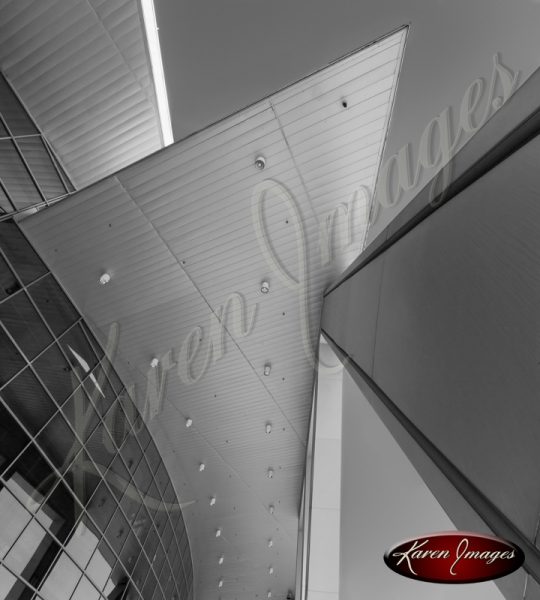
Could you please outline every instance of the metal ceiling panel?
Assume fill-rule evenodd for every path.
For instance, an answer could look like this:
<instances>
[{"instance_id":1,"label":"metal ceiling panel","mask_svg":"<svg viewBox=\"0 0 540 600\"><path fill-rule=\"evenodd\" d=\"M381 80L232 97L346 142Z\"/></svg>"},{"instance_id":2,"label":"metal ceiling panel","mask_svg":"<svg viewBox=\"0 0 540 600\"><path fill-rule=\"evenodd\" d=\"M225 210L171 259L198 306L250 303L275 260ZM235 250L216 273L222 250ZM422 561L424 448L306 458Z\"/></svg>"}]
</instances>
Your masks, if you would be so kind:
<instances>
[{"instance_id":1,"label":"metal ceiling panel","mask_svg":"<svg viewBox=\"0 0 540 600\"><path fill-rule=\"evenodd\" d=\"M77 187L83 187L119 170L162 147L155 95L137 0L42 0L38 3L18 0L0 0L0 67L62 161L63 165Z\"/></svg>"},{"instance_id":2,"label":"metal ceiling panel","mask_svg":"<svg viewBox=\"0 0 540 600\"><path fill-rule=\"evenodd\" d=\"M148 424L182 501L188 503L184 511L193 551L197 598L217 600L220 576L225 582L219 593L224 600L264 598L270 589L275 597L284 597L294 586L298 516L311 405L314 367L323 289L361 249L361 244L344 246L337 239L349 226L336 218L334 238L328 228L328 215L360 185L374 185L388 123L405 34L401 31L216 125L158 152L62 202L23 221L25 231L103 342L115 322L120 330L116 362L126 384L135 383L136 403L143 407L152 357L177 363L166 372L166 395ZM355 225L364 233L368 214L356 207ZM330 234L333 253L324 260L324 233ZM101 287L97 281L104 270L112 275L110 284ZM266 158L266 169L258 171L253 162L259 154ZM260 293L262 280L270 282L270 293ZM260 224L252 208L261 202ZM264 364L271 363L270 376L263 375ZM185 426L187 416L194 420L190 429ZM215 530L222 527L222 536L216 539ZM272 516L268 509L270 503L277 508ZM224 554L223 566L216 560Z\"/></svg>"}]
</instances>

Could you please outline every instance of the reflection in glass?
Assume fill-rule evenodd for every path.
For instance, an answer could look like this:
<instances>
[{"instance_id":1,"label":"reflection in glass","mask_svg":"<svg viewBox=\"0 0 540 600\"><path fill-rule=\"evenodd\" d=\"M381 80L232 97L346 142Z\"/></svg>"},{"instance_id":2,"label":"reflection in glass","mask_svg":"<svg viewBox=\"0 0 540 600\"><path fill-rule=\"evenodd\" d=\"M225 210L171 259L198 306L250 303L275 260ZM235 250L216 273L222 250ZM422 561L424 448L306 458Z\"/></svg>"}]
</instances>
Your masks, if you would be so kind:
<instances>
[{"instance_id":1,"label":"reflection in glass","mask_svg":"<svg viewBox=\"0 0 540 600\"><path fill-rule=\"evenodd\" d=\"M9 381L15 374L23 369L25 365L25 361L12 342L7 334L0 328L0 363L1 367L0 374L0 385L2 385Z\"/></svg>"},{"instance_id":2,"label":"reflection in glass","mask_svg":"<svg viewBox=\"0 0 540 600\"><path fill-rule=\"evenodd\" d=\"M28 284L34 281L43 275L47 273L47 269L17 226L13 221L2 221L0 224L0 248L12 267L16 272L23 284ZM0 179L2 174L0 170Z\"/></svg>"},{"instance_id":3,"label":"reflection in glass","mask_svg":"<svg viewBox=\"0 0 540 600\"><path fill-rule=\"evenodd\" d=\"M38 354L51 344L53 340L51 335L45 325L38 317L36 312L27 295L23 292L9 298L0 304L0 319L18 346L30 361Z\"/></svg>"},{"instance_id":4,"label":"reflection in glass","mask_svg":"<svg viewBox=\"0 0 540 600\"><path fill-rule=\"evenodd\" d=\"M57 345L53 344L34 361L34 367L38 375L52 397L58 404L62 404L79 386L79 381L75 375L73 368L67 361Z\"/></svg>"},{"instance_id":5,"label":"reflection in glass","mask_svg":"<svg viewBox=\"0 0 540 600\"><path fill-rule=\"evenodd\" d=\"M0 301L10 296L16 292L21 289L20 285L16 279L13 272L8 266L6 262L3 258L0 258Z\"/></svg>"},{"instance_id":6,"label":"reflection in glass","mask_svg":"<svg viewBox=\"0 0 540 600\"><path fill-rule=\"evenodd\" d=\"M51 274L34 283L29 288L30 294L44 318L55 335L59 336L78 320L79 316L71 303L67 298L53 278ZM0 238L3 235L0 229Z\"/></svg>"},{"instance_id":7,"label":"reflection in glass","mask_svg":"<svg viewBox=\"0 0 540 600\"><path fill-rule=\"evenodd\" d=\"M37 189L28 171L14 145L12 141L5 139L0 139L0 171L3 183L10 198L17 209L28 207L41 202L42 198Z\"/></svg>"},{"instance_id":8,"label":"reflection in glass","mask_svg":"<svg viewBox=\"0 0 540 600\"><path fill-rule=\"evenodd\" d=\"M47 598L138 600L187 600L191 597L192 577L189 544L170 478L143 420L104 353L70 302L13 223L0 223L0 598L34 599L32 586Z\"/></svg>"},{"instance_id":9,"label":"reflection in glass","mask_svg":"<svg viewBox=\"0 0 540 600\"><path fill-rule=\"evenodd\" d=\"M34 177L37 181L42 192L47 199L52 199L60 196L66 193L66 189L63 184L51 160L51 158L45 147L43 140L39 137L30 137L17 140L18 145Z\"/></svg>"},{"instance_id":10,"label":"reflection in glass","mask_svg":"<svg viewBox=\"0 0 540 600\"><path fill-rule=\"evenodd\" d=\"M0 395L4 401L11 409L14 413L25 425L32 434L36 434L47 422L53 415L57 411L56 407L35 376L31 369L27 367L14 379L0 391Z\"/></svg>"},{"instance_id":11,"label":"reflection in glass","mask_svg":"<svg viewBox=\"0 0 540 600\"><path fill-rule=\"evenodd\" d=\"M3 119L7 124L12 135L20 135L37 133L36 129L5 79L0 73L0 113Z\"/></svg>"}]
</instances>

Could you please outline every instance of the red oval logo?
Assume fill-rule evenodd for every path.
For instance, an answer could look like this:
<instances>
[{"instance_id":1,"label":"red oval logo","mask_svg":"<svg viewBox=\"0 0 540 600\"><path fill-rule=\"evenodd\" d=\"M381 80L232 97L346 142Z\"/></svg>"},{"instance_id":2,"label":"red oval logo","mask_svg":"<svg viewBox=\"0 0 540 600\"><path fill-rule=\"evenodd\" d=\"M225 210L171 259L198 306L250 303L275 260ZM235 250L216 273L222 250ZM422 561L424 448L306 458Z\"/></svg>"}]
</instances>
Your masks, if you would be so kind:
<instances>
[{"instance_id":1,"label":"red oval logo","mask_svg":"<svg viewBox=\"0 0 540 600\"><path fill-rule=\"evenodd\" d=\"M500 578L517 570L524 563L524 553L519 547L512 543L496 537L468 532L457 531L435 533L403 541L385 552L384 559L388 567L399 574L417 580L435 583L475 583Z\"/></svg>"}]
</instances>

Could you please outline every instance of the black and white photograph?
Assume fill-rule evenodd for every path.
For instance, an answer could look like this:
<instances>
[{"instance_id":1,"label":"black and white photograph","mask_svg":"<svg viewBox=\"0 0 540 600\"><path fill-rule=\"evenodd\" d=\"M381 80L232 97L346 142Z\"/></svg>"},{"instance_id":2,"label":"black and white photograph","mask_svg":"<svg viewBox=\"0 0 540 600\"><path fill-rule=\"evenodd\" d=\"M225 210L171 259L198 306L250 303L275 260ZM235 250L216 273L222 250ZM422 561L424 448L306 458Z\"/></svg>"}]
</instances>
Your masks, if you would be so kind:
<instances>
[{"instance_id":1,"label":"black and white photograph","mask_svg":"<svg viewBox=\"0 0 540 600\"><path fill-rule=\"evenodd\" d=\"M540 0L0 0L0 600L540 600Z\"/></svg>"}]
</instances>

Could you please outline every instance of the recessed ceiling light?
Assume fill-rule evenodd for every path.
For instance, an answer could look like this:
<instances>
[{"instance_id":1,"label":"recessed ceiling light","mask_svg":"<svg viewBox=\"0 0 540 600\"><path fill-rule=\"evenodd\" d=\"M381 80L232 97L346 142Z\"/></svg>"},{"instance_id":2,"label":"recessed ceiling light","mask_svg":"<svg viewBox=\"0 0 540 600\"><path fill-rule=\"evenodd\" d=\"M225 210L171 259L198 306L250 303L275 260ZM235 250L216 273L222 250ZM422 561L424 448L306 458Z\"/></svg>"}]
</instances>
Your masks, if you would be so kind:
<instances>
[{"instance_id":1,"label":"recessed ceiling light","mask_svg":"<svg viewBox=\"0 0 540 600\"><path fill-rule=\"evenodd\" d=\"M155 357L151 360L150 365L153 368L157 368L157 367L159 363L159 359Z\"/></svg>"},{"instance_id":2,"label":"recessed ceiling light","mask_svg":"<svg viewBox=\"0 0 540 600\"><path fill-rule=\"evenodd\" d=\"M271 514L273 515L275 511L275 509L274 505L270 504L268 509L270 513Z\"/></svg>"},{"instance_id":3,"label":"recessed ceiling light","mask_svg":"<svg viewBox=\"0 0 540 600\"><path fill-rule=\"evenodd\" d=\"M272 426L271 423L267 423L265 427L265 430L267 434L270 434L272 430Z\"/></svg>"},{"instance_id":4,"label":"recessed ceiling light","mask_svg":"<svg viewBox=\"0 0 540 600\"><path fill-rule=\"evenodd\" d=\"M199 465L199 471L201 472L205 470L205 463L202 463L202 461Z\"/></svg>"},{"instance_id":5,"label":"recessed ceiling light","mask_svg":"<svg viewBox=\"0 0 540 600\"><path fill-rule=\"evenodd\" d=\"M254 163L257 169L262 170L264 169L266 164L266 160L264 156L260 155L259 154L256 158Z\"/></svg>"},{"instance_id":6,"label":"recessed ceiling light","mask_svg":"<svg viewBox=\"0 0 540 600\"><path fill-rule=\"evenodd\" d=\"M194 421L190 418L187 418L185 422L186 429L192 426L193 422Z\"/></svg>"},{"instance_id":7,"label":"recessed ceiling light","mask_svg":"<svg viewBox=\"0 0 540 600\"><path fill-rule=\"evenodd\" d=\"M272 468L269 468L267 471L267 476L269 479L273 478L274 472Z\"/></svg>"},{"instance_id":8,"label":"recessed ceiling light","mask_svg":"<svg viewBox=\"0 0 540 600\"><path fill-rule=\"evenodd\" d=\"M269 376L271 372L271 365L270 363L266 363L264 366L264 368L263 372L265 376Z\"/></svg>"},{"instance_id":9,"label":"recessed ceiling light","mask_svg":"<svg viewBox=\"0 0 540 600\"><path fill-rule=\"evenodd\" d=\"M267 544L270 549L273 545L273 541L274 540L270 539L268 540L268 544Z\"/></svg>"},{"instance_id":10,"label":"recessed ceiling light","mask_svg":"<svg viewBox=\"0 0 540 600\"><path fill-rule=\"evenodd\" d=\"M221 588L223 585L223 579L220 579L218 583L218 587Z\"/></svg>"},{"instance_id":11,"label":"recessed ceiling light","mask_svg":"<svg viewBox=\"0 0 540 600\"><path fill-rule=\"evenodd\" d=\"M209 502L210 506L214 506L216 503L216 499L215 497L211 497Z\"/></svg>"},{"instance_id":12,"label":"recessed ceiling light","mask_svg":"<svg viewBox=\"0 0 540 600\"><path fill-rule=\"evenodd\" d=\"M268 570L268 572L270 575L274 573L274 569L273 566L270 566Z\"/></svg>"},{"instance_id":13,"label":"recessed ceiling light","mask_svg":"<svg viewBox=\"0 0 540 600\"><path fill-rule=\"evenodd\" d=\"M102 274L99 279L99 283L102 285L105 285L109 283L111 279L111 278L110 274L105 272L105 273Z\"/></svg>"},{"instance_id":14,"label":"recessed ceiling light","mask_svg":"<svg viewBox=\"0 0 540 600\"><path fill-rule=\"evenodd\" d=\"M222 531L221 527L217 529L215 533L215 537L217 538L221 536L222 532Z\"/></svg>"},{"instance_id":15,"label":"recessed ceiling light","mask_svg":"<svg viewBox=\"0 0 540 600\"><path fill-rule=\"evenodd\" d=\"M267 596L267 598L271 598L272 596L272 592L270 591L268 591Z\"/></svg>"},{"instance_id":16,"label":"recessed ceiling light","mask_svg":"<svg viewBox=\"0 0 540 600\"><path fill-rule=\"evenodd\" d=\"M267 294L268 293L270 289L270 285L268 281L262 281L260 285L260 290L263 294Z\"/></svg>"},{"instance_id":17,"label":"recessed ceiling light","mask_svg":"<svg viewBox=\"0 0 540 600\"><path fill-rule=\"evenodd\" d=\"M221 565L222 565L224 561L224 557L225 556L221 555L218 560L218 564Z\"/></svg>"}]
</instances>

